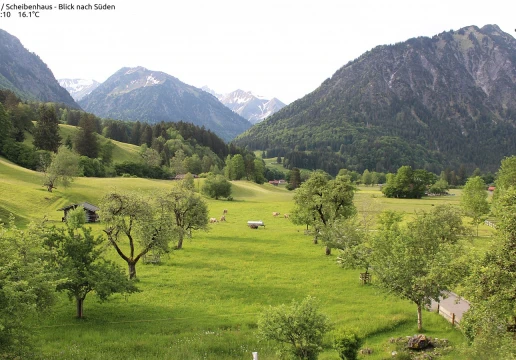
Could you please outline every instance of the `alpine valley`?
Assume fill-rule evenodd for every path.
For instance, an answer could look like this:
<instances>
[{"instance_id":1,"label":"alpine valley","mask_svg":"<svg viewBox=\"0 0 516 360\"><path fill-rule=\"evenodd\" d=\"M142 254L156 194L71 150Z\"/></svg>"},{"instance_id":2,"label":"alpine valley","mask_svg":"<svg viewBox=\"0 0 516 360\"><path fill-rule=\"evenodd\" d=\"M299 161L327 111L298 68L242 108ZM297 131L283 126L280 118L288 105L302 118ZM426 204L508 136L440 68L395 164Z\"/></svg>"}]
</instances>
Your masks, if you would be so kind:
<instances>
[{"instance_id":1,"label":"alpine valley","mask_svg":"<svg viewBox=\"0 0 516 360\"><path fill-rule=\"evenodd\" d=\"M341 68L311 93L287 106L263 122L254 126L234 141L237 145L268 151L268 156L284 156L288 167L321 168L335 174L341 167L355 170L394 171L404 164L437 172L446 167L456 167L463 165L470 169L477 167L494 172L502 158L516 153L516 40L495 25L487 25L481 28L471 26L455 31L444 32L435 36L414 38L401 43L376 47Z\"/></svg>"},{"instance_id":2,"label":"alpine valley","mask_svg":"<svg viewBox=\"0 0 516 360\"><path fill-rule=\"evenodd\" d=\"M174 77L162 72L149 70L143 67L128 68L126 67L119 70L93 91L78 102L85 111L93 113L99 117L126 120L137 120L152 123L175 121L189 122L199 126L204 126L225 140L228 141L249 128L251 124L246 120L223 105L212 95L195 87L186 84Z\"/></svg>"}]
</instances>

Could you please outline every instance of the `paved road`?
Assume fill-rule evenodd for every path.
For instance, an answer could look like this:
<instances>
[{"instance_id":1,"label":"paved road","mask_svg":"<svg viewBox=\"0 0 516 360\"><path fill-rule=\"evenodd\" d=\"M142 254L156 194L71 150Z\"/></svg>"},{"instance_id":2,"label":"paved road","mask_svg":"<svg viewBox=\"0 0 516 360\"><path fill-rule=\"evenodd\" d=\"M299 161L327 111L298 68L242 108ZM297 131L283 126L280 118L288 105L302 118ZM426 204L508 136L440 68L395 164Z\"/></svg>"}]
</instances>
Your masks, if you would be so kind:
<instances>
[{"instance_id":1,"label":"paved road","mask_svg":"<svg viewBox=\"0 0 516 360\"><path fill-rule=\"evenodd\" d=\"M470 308L470 304L467 300L459 298L459 296L452 292L446 294L448 297L443 299L442 297L440 300L440 309L443 309L450 313L455 313L455 321L459 324L464 313ZM431 311L437 311L437 304L439 303L433 301L431 305ZM446 316L443 314L444 318Z\"/></svg>"}]
</instances>

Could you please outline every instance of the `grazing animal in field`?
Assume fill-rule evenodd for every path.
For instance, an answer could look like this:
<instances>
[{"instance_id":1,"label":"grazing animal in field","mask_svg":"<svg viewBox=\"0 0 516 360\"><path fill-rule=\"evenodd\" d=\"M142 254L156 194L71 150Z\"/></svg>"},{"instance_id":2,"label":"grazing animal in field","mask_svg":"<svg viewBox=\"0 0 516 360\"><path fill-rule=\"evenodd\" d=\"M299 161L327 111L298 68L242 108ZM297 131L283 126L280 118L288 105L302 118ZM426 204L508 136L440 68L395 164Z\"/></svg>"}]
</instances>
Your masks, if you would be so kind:
<instances>
[{"instance_id":1,"label":"grazing animal in field","mask_svg":"<svg viewBox=\"0 0 516 360\"><path fill-rule=\"evenodd\" d=\"M215 223L219 221L215 218L210 218L209 222L211 223Z\"/></svg>"},{"instance_id":2,"label":"grazing animal in field","mask_svg":"<svg viewBox=\"0 0 516 360\"><path fill-rule=\"evenodd\" d=\"M284 214L284 218L288 219L289 218L289 214Z\"/></svg>"},{"instance_id":3,"label":"grazing animal in field","mask_svg":"<svg viewBox=\"0 0 516 360\"><path fill-rule=\"evenodd\" d=\"M276 217L281 214L280 213L280 212L274 212L271 214L275 217Z\"/></svg>"},{"instance_id":4,"label":"grazing animal in field","mask_svg":"<svg viewBox=\"0 0 516 360\"><path fill-rule=\"evenodd\" d=\"M228 213L228 210L226 209L224 209L223 212L224 215Z\"/></svg>"},{"instance_id":5,"label":"grazing animal in field","mask_svg":"<svg viewBox=\"0 0 516 360\"><path fill-rule=\"evenodd\" d=\"M224 221L225 223L226 219L224 214L222 217L221 215L220 222Z\"/></svg>"}]
</instances>

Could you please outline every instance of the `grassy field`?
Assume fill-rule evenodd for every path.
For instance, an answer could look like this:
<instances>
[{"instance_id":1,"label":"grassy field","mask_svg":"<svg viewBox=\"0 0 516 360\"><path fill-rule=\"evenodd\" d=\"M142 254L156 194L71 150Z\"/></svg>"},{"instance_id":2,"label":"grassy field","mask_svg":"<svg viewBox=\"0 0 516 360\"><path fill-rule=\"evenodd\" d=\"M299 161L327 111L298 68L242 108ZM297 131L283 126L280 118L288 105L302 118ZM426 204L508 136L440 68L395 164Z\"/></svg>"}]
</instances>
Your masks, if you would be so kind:
<instances>
[{"instance_id":1,"label":"grassy field","mask_svg":"<svg viewBox=\"0 0 516 360\"><path fill-rule=\"evenodd\" d=\"M247 182L233 182L233 201L207 200L211 217L219 217L227 208L227 222L212 224L208 232L198 232L185 242L183 250L173 252L158 265L137 264L140 292L127 297L116 296L102 305L91 295L85 300L85 320L75 320L75 307L63 294L51 314L42 315L33 322L43 359L252 359L251 352L258 351L260 359L278 359L271 343L258 341L256 334L258 314L267 306L300 301L310 294L320 300L322 311L330 318L336 329L344 328L353 329L367 340L364 346L373 349L373 354L361 356L365 359L388 359L393 348L388 338L417 334L415 305L384 295L374 285L362 286L358 278L359 270L343 270L336 265L336 255L326 256L322 245L314 245L302 226L296 226L283 217L273 217L271 212L289 213L293 208L292 193L271 185L258 185ZM67 189L59 189L50 194L41 184L41 175L18 167L0 158L0 218L12 211L20 225L46 216L53 222L59 223L62 215L57 209L70 203L86 201L96 204L109 189L153 191L170 187L172 182L130 178L93 179L80 177ZM385 209L401 210L409 215L418 210L427 210L442 203L460 203L460 191L453 191L454 196L416 200L393 200L383 198L377 187L361 187L356 196L357 207L363 211L376 212ZM449 339L455 347L465 343L462 335L437 314L427 312L422 316L426 335ZM325 349L319 359L338 359L337 353L331 349L331 335L327 336ZM246 226L247 220L263 220L267 227L253 230ZM492 230L482 225L480 242L487 241ZM108 257L124 265L111 248L106 248ZM103 223L93 224L94 232L101 233ZM457 359L456 351L442 359Z\"/></svg>"}]
</instances>

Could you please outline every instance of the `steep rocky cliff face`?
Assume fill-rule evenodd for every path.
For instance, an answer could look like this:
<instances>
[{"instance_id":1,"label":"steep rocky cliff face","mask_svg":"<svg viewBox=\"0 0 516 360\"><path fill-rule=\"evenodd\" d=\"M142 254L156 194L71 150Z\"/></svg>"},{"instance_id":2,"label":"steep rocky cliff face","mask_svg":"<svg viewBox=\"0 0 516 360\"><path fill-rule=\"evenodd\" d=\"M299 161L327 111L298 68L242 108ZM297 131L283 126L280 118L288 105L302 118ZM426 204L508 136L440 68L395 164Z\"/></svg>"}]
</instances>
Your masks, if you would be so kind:
<instances>
[{"instance_id":1,"label":"steep rocky cliff face","mask_svg":"<svg viewBox=\"0 0 516 360\"><path fill-rule=\"evenodd\" d=\"M437 170L442 167L464 164L470 167L478 166L488 169L496 169L502 157L516 153L516 41L511 35L502 32L495 24L481 27L471 26L456 31L444 32L431 38L422 37L391 45L379 46L344 66L312 93L284 108L264 122L252 128L235 141L239 144L259 148L298 147L298 150L315 150L329 147L342 156L345 164L351 168L391 171L403 164Z\"/></svg>"},{"instance_id":2,"label":"steep rocky cliff face","mask_svg":"<svg viewBox=\"0 0 516 360\"><path fill-rule=\"evenodd\" d=\"M11 90L24 100L35 100L45 102L55 102L62 103L74 108L80 108L77 104L66 90L60 86L53 74L44 62L35 54L28 51L17 38L0 29L0 88Z\"/></svg>"}]
</instances>

